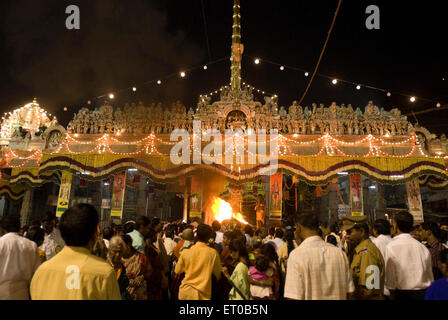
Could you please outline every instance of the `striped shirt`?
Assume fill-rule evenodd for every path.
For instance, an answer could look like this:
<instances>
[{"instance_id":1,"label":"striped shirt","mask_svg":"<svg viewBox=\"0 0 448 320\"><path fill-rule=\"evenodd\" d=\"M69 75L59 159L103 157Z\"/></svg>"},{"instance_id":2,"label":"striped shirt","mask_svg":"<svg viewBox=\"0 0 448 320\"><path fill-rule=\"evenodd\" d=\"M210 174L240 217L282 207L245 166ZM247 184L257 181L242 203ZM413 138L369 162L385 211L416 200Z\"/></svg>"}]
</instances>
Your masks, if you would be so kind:
<instances>
[{"instance_id":1,"label":"striped shirt","mask_svg":"<svg viewBox=\"0 0 448 320\"><path fill-rule=\"evenodd\" d=\"M355 288L352 279L348 259L344 252L332 245L324 242L319 236L313 236L307 238L295 249L290 254L287 264L287 270L284 294L286 298L301 300L346 300L348 293L354 292Z\"/></svg>"}]
</instances>

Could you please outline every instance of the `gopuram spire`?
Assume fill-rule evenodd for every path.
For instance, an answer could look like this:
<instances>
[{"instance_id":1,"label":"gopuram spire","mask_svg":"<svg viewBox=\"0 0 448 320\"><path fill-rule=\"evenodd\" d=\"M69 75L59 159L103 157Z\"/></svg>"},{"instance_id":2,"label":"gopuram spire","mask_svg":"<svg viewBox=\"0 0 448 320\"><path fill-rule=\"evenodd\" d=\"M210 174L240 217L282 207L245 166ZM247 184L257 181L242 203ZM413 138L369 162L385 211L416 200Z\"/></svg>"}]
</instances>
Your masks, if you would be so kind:
<instances>
[{"instance_id":1,"label":"gopuram spire","mask_svg":"<svg viewBox=\"0 0 448 320\"><path fill-rule=\"evenodd\" d=\"M232 35L231 58L231 87L232 91L241 91L241 63L242 55L244 47L241 43L241 25L240 4L240 0L234 0L233 11L233 24L232 28L233 30Z\"/></svg>"}]
</instances>

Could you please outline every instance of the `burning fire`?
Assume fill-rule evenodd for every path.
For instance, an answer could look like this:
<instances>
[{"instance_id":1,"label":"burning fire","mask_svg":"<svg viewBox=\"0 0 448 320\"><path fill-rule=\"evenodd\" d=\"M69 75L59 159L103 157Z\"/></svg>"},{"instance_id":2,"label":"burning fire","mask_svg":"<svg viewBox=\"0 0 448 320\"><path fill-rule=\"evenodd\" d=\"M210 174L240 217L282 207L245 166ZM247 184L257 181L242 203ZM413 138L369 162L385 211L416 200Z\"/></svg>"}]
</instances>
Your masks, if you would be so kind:
<instances>
[{"instance_id":1,"label":"burning fire","mask_svg":"<svg viewBox=\"0 0 448 320\"><path fill-rule=\"evenodd\" d=\"M233 218L240 222L244 224L248 224L248 223L243 217L241 213L234 213L232 208L230 204L224 200L216 196L213 200L213 205L212 203L211 209L216 220L220 222L221 223L225 220L229 220Z\"/></svg>"}]
</instances>

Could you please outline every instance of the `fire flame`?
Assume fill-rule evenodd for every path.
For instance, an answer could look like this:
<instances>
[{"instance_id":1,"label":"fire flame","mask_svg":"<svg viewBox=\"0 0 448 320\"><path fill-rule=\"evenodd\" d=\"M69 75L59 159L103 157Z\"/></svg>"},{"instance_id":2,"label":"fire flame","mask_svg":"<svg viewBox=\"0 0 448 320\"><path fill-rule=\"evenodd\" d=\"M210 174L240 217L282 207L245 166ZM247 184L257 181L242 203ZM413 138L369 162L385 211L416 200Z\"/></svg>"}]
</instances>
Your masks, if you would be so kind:
<instances>
[{"instance_id":1,"label":"fire flame","mask_svg":"<svg viewBox=\"0 0 448 320\"><path fill-rule=\"evenodd\" d=\"M240 222L244 224L248 224L248 223L243 217L241 213L234 213L232 208L230 204L224 200L218 197L215 197L212 204L211 209L216 220L220 222L221 223L225 220L229 220L233 218Z\"/></svg>"}]
</instances>

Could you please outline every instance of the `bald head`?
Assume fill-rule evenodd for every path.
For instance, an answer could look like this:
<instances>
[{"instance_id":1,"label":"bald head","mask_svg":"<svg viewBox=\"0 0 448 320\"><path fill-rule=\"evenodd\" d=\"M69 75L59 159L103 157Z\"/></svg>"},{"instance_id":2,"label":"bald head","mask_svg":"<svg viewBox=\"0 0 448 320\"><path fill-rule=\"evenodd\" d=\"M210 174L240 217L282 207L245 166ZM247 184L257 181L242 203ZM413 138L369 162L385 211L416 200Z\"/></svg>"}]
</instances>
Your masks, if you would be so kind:
<instances>
[{"instance_id":1,"label":"bald head","mask_svg":"<svg viewBox=\"0 0 448 320\"><path fill-rule=\"evenodd\" d=\"M123 241L121 237L119 236L114 236L110 239L109 246L109 250L112 246L112 248L117 249L123 248Z\"/></svg>"},{"instance_id":2,"label":"bald head","mask_svg":"<svg viewBox=\"0 0 448 320\"><path fill-rule=\"evenodd\" d=\"M118 266L121 264L121 260L123 256L124 247L124 243L121 238L122 237L116 236L115 236L110 239L108 251L108 258L110 261L114 266Z\"/></svg>"},{"instance_id":3,"label":"bald head","mask_svg":"<svg viewBox=\"0 0 448 320\"><path fill-rule=\"evenodd\" d=\"M192 229L188 228L186 229L184 229L182 233L182 238L187 241L193 241L194 239L194 234Z\"/></svg>"}]
</instances>

